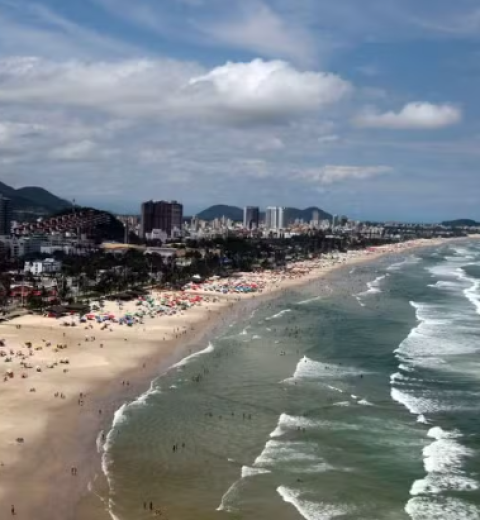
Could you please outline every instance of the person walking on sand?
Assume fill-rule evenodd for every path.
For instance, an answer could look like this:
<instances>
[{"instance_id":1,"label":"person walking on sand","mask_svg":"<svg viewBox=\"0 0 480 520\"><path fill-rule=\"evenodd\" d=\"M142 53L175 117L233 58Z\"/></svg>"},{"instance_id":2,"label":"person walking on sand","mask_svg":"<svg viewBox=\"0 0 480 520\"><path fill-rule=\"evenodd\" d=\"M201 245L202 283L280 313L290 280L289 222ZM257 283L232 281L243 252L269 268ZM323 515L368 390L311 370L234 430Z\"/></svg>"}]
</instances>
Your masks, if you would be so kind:
<instances>
[{"instance_id":1,"label":"person walking on sand","mask_svg":"<svg viewBox=\"0 0 480 520\"><path fill-rule=\"evenodd\" d=\"M14 505L12 505L11 508L11 515L14 516L16 515L16 513Z\"/></svg>"}]
</instances>

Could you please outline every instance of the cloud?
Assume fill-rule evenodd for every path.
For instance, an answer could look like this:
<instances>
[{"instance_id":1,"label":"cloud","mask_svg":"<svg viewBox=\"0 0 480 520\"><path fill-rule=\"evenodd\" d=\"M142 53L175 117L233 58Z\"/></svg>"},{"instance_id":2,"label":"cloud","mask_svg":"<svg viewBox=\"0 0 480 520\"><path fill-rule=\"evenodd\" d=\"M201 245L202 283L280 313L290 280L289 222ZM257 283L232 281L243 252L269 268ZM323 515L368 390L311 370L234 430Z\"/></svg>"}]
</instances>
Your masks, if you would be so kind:
<instances>
[{"instance_id":1,"label":"cloud","mask_svg":"<svg viewBox=\"0 0 480 520\"><path fill-rule=\"evenodd\" d=\"M291 18L284 17L265 3L258 1L247 1L242 3L240 11L229 15L227 19L219 20L199 26L199 29L215 40L225 45L249 51L264 56L276 58L282 57L301 63L311 63L315 61L316 53L316 42L304 26L296 25Z\"/></svg>"},{"instance_id":2,"label":"cloud","mask_svg":"<svg viewBox=\"0 0 480 520\"><path fill-rule=\"evenodd\" d=\"M312 111L317 111L344 98L352 88L349 83L335 75L321 72L300 72L286 62L255 60L249 63L230 63L207 71L197 64L172 60L132 60L109 62L86 62L78 61L54 62L37 58L13 58L0 60L0 104L29 104L83 108L122 117L130 117L154 119L171 117L206 118L254 122L275 121L296 117Z\"/></svg>"},{"instance_id":3,"label":"cloud","mask_svg":"<svg viewBox=\"0 0 480 520\"><path fill-rule=\"evenodd\" d=\"M277 137L267 137L255 145L255 149L258 151L263 152L277 151L281 150L285 148L285 144L281 138Z\"/></svg>"},{"instance_id":4,"label":"cloud","mask_svg":"<svg viewBox=\"0 0 480 520\"><path fill-rule=\"evenodd\" d=\"M366 128L407 129L438 129L457 124L462 120L462 113L460 109L452 105L447 104L439 105L423 102L406 104L401 111L396 113L392 111L381 114L371 110L366 111L355 118L354 123L358 126Z\"/></svg>"},{"instance_id":5,"label":"cloud","mask_svg":"<svg viewBox=\"0 0 480 520\"><path fill-rule=\"evenodd\" d=\"M331 135L327 135L319 137L318 139L318 143L321 144L332 144L337 142L341 139L340 138L338 135L332 134Z\"/></svg>"},{"instance_id":6,"label":"cloud","mask_svg":"<svg viewBox=\"0 0 480 520\"><path fill-rule=\"evenodd\" d=\"M45 126L40 124L19 123L17 122L6 121L4 122L0 122L0 146L6 146L16 141L20 138L25 138L40 134L46 130Z\"/></svg>"},{"instance_id":7,"label":"cloud","mask_svg":"<svg viewBox=\"0 0 480 520\"><path fill-rule=\"evenodd\" d=\"M318 183L327 185L350 180L363 180L391 173L394 168L382 165L378 166L356 166L334 165L327 165L320 168L310 168L297 173L296 178L313 183Z\"/></svg>"},{"instance_id":8,"label":"cloud","mask_svg":"<svg viewBox=\"0 0 480 520\"><path fill-rule=\"evenodd\" d=\"M48 153L49 158L55 161L78 161L82 162L95 161L106 159L110 159L119 152L118 150L101 147L96 143L90 140L84 140L82 141L68 143L56 148L54 148Z\"/></svg>"},{"instance_id":9,"label":"cloud","mask_svg":"<svg viewBox=\"0 0 480 520\"><path fill-rule=\"evenodd\" d=\"M13 2L3 2L0 11L0 51L3 56L14 55L55 57L59 58L74 57L89 58L101 56L113 57L138 55L141 51L137 46L104 33L88 28L58 14L41 3L34 3L17 0ZM149 54L144 50L143 55Z\"/></svg>"},{"instance_id":10,"label":"cloud","mask_svg":"<svg viewBox=\"0 0 480 520\"><path fill-rule=\"evenodd\" d=\"M300 72L284 61L265 61L258 59L248 63L228 63L190 81L190 86L202 87L202 92L216 110L219 109L241 118L259 117L269 119L281 118L300 113L318 110L326 106L337 102L347 95L352 89L351 85L336 75L316 72Z\"/></svg>"}]
</instances>

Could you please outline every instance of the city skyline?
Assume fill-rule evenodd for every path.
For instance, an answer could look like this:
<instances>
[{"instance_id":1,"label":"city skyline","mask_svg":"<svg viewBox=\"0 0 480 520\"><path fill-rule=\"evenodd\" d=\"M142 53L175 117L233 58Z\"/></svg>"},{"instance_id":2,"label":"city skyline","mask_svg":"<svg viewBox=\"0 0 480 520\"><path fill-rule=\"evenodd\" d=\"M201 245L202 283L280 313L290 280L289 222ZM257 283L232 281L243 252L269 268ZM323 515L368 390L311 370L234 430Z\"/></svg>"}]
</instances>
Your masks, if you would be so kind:
<instances>
[{"instance_id":1,"label":"city skyline","mask_svg":"<svg viewBox=\"0 0 480 520\"><path fill-rule=\"evenodd\" d=\"M15 186L39 184L65 198L118 212L130 212L154 194L167 199L182 199L188 214L201 210L217 200L234 205L320 206L326 210L364 220L435 221L462 217L480 220L478 160L479 115L477 58L478 48L478 12L470 0L453 3L442 0L392 0L346 1L340 6L324 0L234 0L227 5L217 0L142 0L134 4L125 0L86 0L80 3L51 0L0 0L0 152L1 180Z\"/></svg>"}]
</instances>

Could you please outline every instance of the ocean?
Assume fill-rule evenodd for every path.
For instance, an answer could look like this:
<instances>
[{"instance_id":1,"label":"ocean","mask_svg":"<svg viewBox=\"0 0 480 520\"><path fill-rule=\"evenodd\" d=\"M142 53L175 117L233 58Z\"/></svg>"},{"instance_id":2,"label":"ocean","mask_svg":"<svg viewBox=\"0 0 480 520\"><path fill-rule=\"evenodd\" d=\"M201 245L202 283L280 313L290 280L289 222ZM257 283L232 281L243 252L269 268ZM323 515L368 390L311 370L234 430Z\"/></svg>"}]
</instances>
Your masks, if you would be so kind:
<instances>
[{"instance_id":1,"label":"ocean","mask_svg":"<svg viewBox=\"0 0 480 520\"><path fill-rule=\"evenodd\" d=\"M472 241L422 250L400 258L385 257L370 263L343 268L305 287L264 303L202 346L203 350L183 360L153 382L150 390L118 411L104 447L103 468L110 486L100 491L112 520L139 520L151 518L150 504L170 520L238 519L315 520L341 519L348 520L480 520L480 243Z\"/></svg>"}]
</instances>

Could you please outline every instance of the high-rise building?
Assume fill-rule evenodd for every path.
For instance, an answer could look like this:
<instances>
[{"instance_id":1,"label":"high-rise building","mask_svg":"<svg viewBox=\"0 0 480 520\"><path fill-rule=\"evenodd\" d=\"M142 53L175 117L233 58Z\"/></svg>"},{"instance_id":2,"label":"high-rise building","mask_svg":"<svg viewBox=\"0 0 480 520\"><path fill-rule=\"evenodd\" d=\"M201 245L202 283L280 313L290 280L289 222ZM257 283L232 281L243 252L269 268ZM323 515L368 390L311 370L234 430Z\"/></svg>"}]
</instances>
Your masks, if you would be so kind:
<instances>
[{"instance_id":1,"label":"high-rise building","mask_svg":"<svg viewBox=\"0 0 480 520\"><path fill-rule=\"evenodd\" d=\"M140 237L145 238L147 234L152 232L154 229L164 231L168 236L172 235L174 229L182 230L183 207L180 203L173 201L169 202L165 201L149 201L142 204L141 213Z\"/></svg>"},{"instance_id":2,"label":"high-rise building","mask_svg":"<svg viewBox=\"0 0 480 520\"><path fill-rule=\"evenodd\" d=\"M332 222L332 230L335 230L338 225L339 222L338 215L333 215Z\"/></svg>"},{"instance_id":3,"label":"high-rise building","mask_svg":"<svg viewBox=\"0 0 480 520\"><path fill-rule=\"evenodd\" d=\"M254 229L258 229L259 226L260 212L258 207L248 206L244 208L243 219L243 227L250 230Z\"/></svg>"},{"instance_id":4,"label":"high-rise building","mask_svg":"<svg viewBox=\"0 0 480 520\"><path fill-rule=\"evenodd\" d=\"M279 230L285 228L285 208L281 207L268 207L266 211L266 228L269 230Z\"/></svg>"},{"instance_id":5,"label":"high-rise building","mask_svg":"<svg viewBox=\"0 0 480 520\"><path fill-rule=\"evenodd\" d=\"M12 213L11 200L0 195L0 235L11 235L12 217Z\"/></svg>"}]
</instances>

